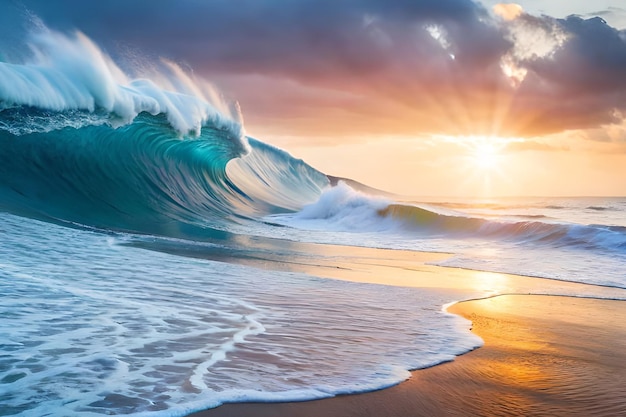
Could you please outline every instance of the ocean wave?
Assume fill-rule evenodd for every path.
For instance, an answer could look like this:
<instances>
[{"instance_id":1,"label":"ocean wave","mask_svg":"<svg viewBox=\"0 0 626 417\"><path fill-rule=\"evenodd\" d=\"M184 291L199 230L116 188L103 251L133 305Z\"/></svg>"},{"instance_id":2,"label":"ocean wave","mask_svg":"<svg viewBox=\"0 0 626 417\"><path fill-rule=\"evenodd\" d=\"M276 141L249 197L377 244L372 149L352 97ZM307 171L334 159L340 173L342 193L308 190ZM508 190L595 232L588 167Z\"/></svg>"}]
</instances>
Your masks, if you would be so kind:
<instances>
[{"instance_id":1,"label":"ocean wave","mask_svg":"<svg viewBox=\"0 0 626 417\"><path fill-rule=\"evenodd\" d=\"M581 224L558 222L544 216L510 216L495 218L478 216L446 209L440 210L434 206L395 203L387 199L368 195L354 190L344 183L340 181L337 186L324 192L317 202L303 208L303 210L293 215L271 217L281 224L299 228L319 230L332 230L344 232L380 232L407 235L416 240L433 238L454 239L479 239L493 241L506 241L522 245L545 246L560 248L583 249L624 252L626 248L626 227L613 225Z\"/></svg>"},{"instance_id":2,"label":"ocean wave","mask_svg":"<svg viewBox=\"0 0 626 417\"><path fill-rule=\"evenodd\" d=\"M619 209L614 207L602 206L590 206L586 207L587 210L596 211L619 211Z\"/></svg>"},{"instance_id":3,"label":"ocean wave","mask_svg":"<svg viewBox=\"0 0 626 417\"><path fill-rule=\"evenodd\" d=\"M508 240L526 244L547 245L554 247L566 247L586 249L604 249L622 251L626 248L626 227L620 226L568 224L552 222L545 222L536 220L516 221L492 220L472 217L444 215L415 206L397 205L391 205L377 212L383 217L391 217L400 221L414 230L424 233L483 238Z\"/></svg>"},{"instance_id":4,"label":"ocean wave","mask_svg":"<svg viewBox=\"0 0 626 417\"><path fill-rule=\"evenodd\" d=\"M70 37L51 32L33 37L34 56L20 64L0 63L0 207L16 213L107 229L123 230L179 237L203 238L216 236L215 231L228 231L231 225L250 217L298 209L316 199L329 182L326 176L285 152L245 136L242 118L236 105L230 106L222 102L200 82L193 80L173 64L165 63L163 72L154 75L155 81L129 78L87 38L80 33ZM230 173L225 169L232 162Z\"/></svg>"},{"instance_id":5,"label":"ocean wave","mask_svg":"<svg viewBox=\"0 0 626 417\"><path fill-rule=\"evenodd\" d=\"M454 216L439 214L415 206L391 205L378 212L383 217L391 217L400 221L413 229L434 234L508 240L526 244L547 245L554 247L566 247L586 249L604 249L622 251L626 248L626 227L620 226L569 224L534 220L514 221L495 220L461 216Z\"/></svg>"},{"instance_id":6,"label":"ocean wave","mask_svg":"<svg viewBox=\"0 0 626 417\"><path fill-rule=\"evenodd\" d=\"M116 128L106 125L90 125L79 128L66 127L48 132L29 133L19 136L0 130L0 205L14 212L26 213L108 229L117 229L174 236L199 238L211 229L228 230L230 225L249 217L296 209L316 198L327 183L325 176L304 163L252 139L251 153L246 158L228 132L212 126L204 126L199 137L178 137L162 115L156 116L142 113L130 124ZM230 175L226 171L227 164L237 158ZM282 176L275 175L277 171L283 172Z\"/></svg>"}]
</instances>

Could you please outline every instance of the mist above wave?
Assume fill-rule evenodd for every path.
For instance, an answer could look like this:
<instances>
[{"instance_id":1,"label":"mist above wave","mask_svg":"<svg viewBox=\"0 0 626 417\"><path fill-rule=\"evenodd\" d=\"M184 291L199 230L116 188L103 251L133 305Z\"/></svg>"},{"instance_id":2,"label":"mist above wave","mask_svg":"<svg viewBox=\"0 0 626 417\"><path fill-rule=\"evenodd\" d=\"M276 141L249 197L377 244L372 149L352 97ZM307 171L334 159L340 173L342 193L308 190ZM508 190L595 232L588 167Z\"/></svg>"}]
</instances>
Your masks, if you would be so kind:
<instances>
[{"instance_id":1,"label":"mist above wave","mask_svg":"<svg viewBox=\"0 0 626 417\"><path fill-rule=\"evenodd\" d=\"M129 123L143 111L152 115L164 114L172 128L180 135L199 135L202 127L208 124L219 129L227 130L238 140L245 144L245 137L241 113L237 104L228 104L207 82L187 74L175 63L164 60L148 66L149 70L138 71L141 75L132 79L116 63L85 35L79 32L67 35L45 29L35 34L31 34L29 44L31 54L18 63L0 62L0 112L16 108L34 108L41 112L78 112L91 115L83 118L83 122L106 123L116 126ZM33 129L48 131L59 126L35 122ZM7 129L14 125L5 122L0 127Z\"/></svg>"}]
</instances>

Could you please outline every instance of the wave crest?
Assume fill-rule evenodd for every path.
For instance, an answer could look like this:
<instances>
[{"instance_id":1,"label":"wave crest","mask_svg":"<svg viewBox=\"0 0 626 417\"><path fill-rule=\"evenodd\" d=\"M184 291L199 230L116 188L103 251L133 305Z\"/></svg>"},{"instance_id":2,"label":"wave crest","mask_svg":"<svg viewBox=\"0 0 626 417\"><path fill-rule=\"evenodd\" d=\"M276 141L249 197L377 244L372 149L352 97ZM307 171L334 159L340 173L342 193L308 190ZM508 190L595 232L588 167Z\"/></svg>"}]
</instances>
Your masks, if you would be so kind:
<instances>
[{"instance_id":1,"label":"wave crest","mask_svg":"<svg viewBox=\"0 0 626 417\"><path fill-rule=\"evenodd\" d=\"M207 125L229 131L232 137L239 141L242 148L247 149L241 114L237 105L229 107L209 85L188 75L174 63L162 61L158 71L154 70L147 78L132 79L123 72L116 63L85 35L79 32L69 36L50 31L31 35L31 56L18 64L0 62L0 111L23 107L34 108L42 112L62 114L68 112L88 114L98 116L82 118L84 123L106 123L116 126L131 123L140 113L164 114L172 127L181 135L198 136L202 128ZM50 131L54 126L44 125L39 127L43 131ZM23 132L13 130L18 134Z\"/></svg>"},{"instance_id":2,"label":"wave crest","mask_svg":"<svg viewBox=\"0 0 626 417\"><path fill-rule=\"evenodd\" d=\"M285 152L253 139L253 147L244 132L242 115L237 104L228 105L210 85L189 75L174 63L162 60L154 67L147 64L144 76L132 79L92 41L81 33L67 36L44 29L31 37L31 55L20 63L0 63L0 208L24 215L103 228L200 239L219 236L247 218L298 209L316 199L329 181L326 176Z\"/></svg>"},{"instance_id":3,"label":"wave crest","mask_svg":"<svg viewBox=\"0 0 626 417\"><path fill-rule=\"evenodd\" d=\"M569 224L534 220L524 221L499 221L461 215L453 215L441 214L415 206L392 204L377 213L383 217L390 217L401 222L410 229L422 233L455 237L501 239L526 244L546 245L558 247L568 247L584 249L598 249L622 251L626 248L626 227L616 226Z\"/></svg>"},{"instance_id":4,"label":"wave crest","mask_svg":"<svg viewBox=\"0 0 626 417\"><path fill-rule=\"evenodd\" d=\"M408 235L412 238L423 239L439 238L461 240L477 239L510 242L514 244L579 249L585 249L619 252L626 250L626 227L588 224L580 224L551 221L543 217L518 216L498 219L477 216L431 205L422 207L418 205L392 203L386 199L361 193L349 187L345 182L339 181L337 186L325 191L316 203L306 206L297 214L271 217L278 223L303 229L316 230L329 230L345 232L382 232L394 234Z\"/></svg>"}]
</instances>

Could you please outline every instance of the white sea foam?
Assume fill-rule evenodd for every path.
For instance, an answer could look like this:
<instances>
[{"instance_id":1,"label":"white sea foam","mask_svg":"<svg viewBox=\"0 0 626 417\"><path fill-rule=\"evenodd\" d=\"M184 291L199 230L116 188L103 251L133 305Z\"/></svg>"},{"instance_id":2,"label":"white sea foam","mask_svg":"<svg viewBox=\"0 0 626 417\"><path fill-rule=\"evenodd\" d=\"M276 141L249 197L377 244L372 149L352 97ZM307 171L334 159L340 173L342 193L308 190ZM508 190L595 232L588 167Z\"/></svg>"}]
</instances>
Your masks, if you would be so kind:
<instances>
[{"instance_id":1,"label":"white sea foam","mask_svg":"<svg viewBox=\"0 0 626 417\"><path fill-rule=\"evenodd\" d=\"M316 202L303 207L300 211L294 214L285 215L269 216L272 220L285 225L307 229L313 229L329 231L342 231L346 232L359 231L375 232L397 230L400 225L391 219L384 219L378 212L388 206L392 201L381 197L369 196L353 189L343 182L339 182L337 186L326 189Z\"/></svg>"},{"instance_id":2,"label":"white sea foam","mask_svg":"<svg viewBox=\"0 0 626 417\"><path fill-rule=\"evenodd\" d=\"M32 55L20 64L0 62L0 109L21 106L29 106L56 112L79 110L89 112L105 112L108 123L114 125L130 123L139 113L165 114L171 126L181 134L198 134L206 123L229 130L244 143L245 142L242 119L238 106L226 104L210 85L202 80L193 78L173 63L164 61L159 70L153 70L143 78L132 79L125 74L108 55L104 54L92 41L80 32L70 37L44 29L43 33L32 36L31 45Z\"/></svg>"},{"instance_id":3,"label":"white sea foam","mask_svg":"<svg viewBox=\"0 0 626 417\"><path fill-rule=\"evenodd\" d=\"M411 289L333 281L300 274L261 271L229 264L180 257L117 245L118 237L66 228L0 213L2 240L0 247L0 292L4 295L0 308L0 343L3 355L0 361L4 414L21 416L62 415L99 415L110 412L137 415L172 416L230 401L302 400L377 389L398 383L408 376L407 370L437 364L479 345L480 340L468 332L468 324L460 318L443 313L440 306L464 295L432 290ZM482 295L468 292L467 297Z\"/></svg>"}]
</instances>

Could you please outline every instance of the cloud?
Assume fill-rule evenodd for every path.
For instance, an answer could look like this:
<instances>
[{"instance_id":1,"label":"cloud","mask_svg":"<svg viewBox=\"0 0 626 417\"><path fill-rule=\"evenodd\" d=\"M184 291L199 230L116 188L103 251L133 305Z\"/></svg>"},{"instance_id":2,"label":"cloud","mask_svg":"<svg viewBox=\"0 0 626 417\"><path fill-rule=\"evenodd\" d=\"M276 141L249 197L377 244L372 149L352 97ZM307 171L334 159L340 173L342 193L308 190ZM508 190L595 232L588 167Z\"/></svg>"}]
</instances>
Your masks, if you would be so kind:
<instances>
[{"instance_id":1,"label":"cloud","mask_svg":"<svg viewBox=\"0 0 626 417\"><path fill-rule=\"evenodd\" d=\"M599 142L619 144L626 145L626 118L623 123L604 126L601 128L594 128L581 132L581 135L583 135L584 139Z\"/></svg>"},{"instance_id":2,"label":"cloud","mask_svg":"<svg viewBox=\"0 0 626 417\"><path fill-rule=\"evenodd\" d=\"M608 7L607 9L585 14L584 17L589 18L597 17L601 17L607 20L612 25L618 28L626 29L626 8L614 7Z\"/></svg>"},{"instance_id":3,"label":"cloud","mask_svg":"<svg viewBox=\"0 0 626 417\"><path fill-rule=\"evenodd\" d=\"M501 17L505 20L513 20L520 16L523 12L523 8L519 4L513 3L500 3L493 6L493 10L495 14Z\"/></svg>"},{"instance_id":4,"label":"cloud","mask_svg":"<svg viewBox=\"0 0 626 417\"><path fill-rule=\"evenodd\" d=\"M626 71L626 34L608 26L601 18L583 19L574 15L564 19L556 20L545 17L541 18L527 17L530 24L540 28L547 24L556 28L565 38L562 44L549 55L524 57L518 61L518 65L527 69L529 73L514 95L511 114L521 115L530 132L537 133L544 131L552 132L561 130L590 128L620 122L626 106L626 80L623 75Z\"/></svg>"},{"instance_id":5,"label":"cloud","mask_svg":"<svg viewBox=\"0 0 626 417\"><path fill-rule=\"evenodd\" d=\"M196 0L110 1L105 2L22 0L12 13L40 17L49 27L64 31L79 29L94 39L109 52L130 62L142 56L162 56L181 62L220 86L227 96L240 101L250 130L284 135L347 136L361 137L385 131L407 136L428 133L463 134L489 134L533 136L574 129L590 129L620 122L626 111L626 31L617 30L599 18L584 19L576 16L560 19L526 14L515 4L501 4L496 13L510 20L498 18L480 5L469 0L288 0L216 0L201 2ZM8 31L0 27L0 39ZM17 32L13 23L13 42Z\"/></svg>"}]
</instances>

